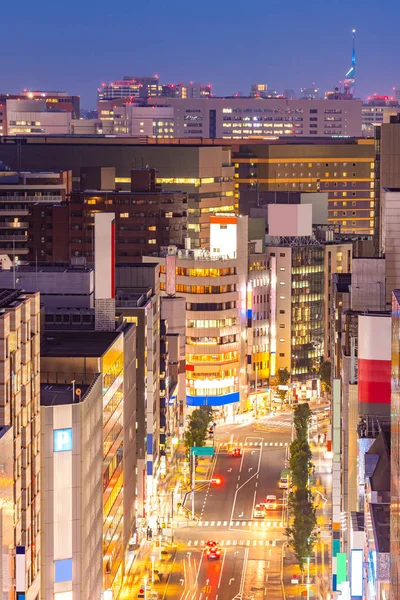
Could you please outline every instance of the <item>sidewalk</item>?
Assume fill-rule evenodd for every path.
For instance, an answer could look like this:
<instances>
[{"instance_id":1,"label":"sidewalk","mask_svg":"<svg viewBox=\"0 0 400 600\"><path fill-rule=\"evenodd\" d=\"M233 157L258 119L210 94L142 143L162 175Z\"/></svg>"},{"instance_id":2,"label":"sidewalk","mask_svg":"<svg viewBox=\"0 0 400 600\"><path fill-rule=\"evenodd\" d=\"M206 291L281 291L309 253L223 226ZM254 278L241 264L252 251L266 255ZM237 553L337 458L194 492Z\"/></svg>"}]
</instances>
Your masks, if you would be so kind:
<instances>
[{"instance_id":1,"label":"sidewalk","mask_svg":"<svg viewBox=\"0 0 400 600\"><path fill-rule=\"evenodd\" d=\"M325 446L316 445L311 441L312 459L316 472L311 476L311 490L317 509L317 523L320 533L310 561L310 597L325 599L330 592L331 572L330 558L331 554L331 535L329 529L329 522L331 515L331 487L332 483L331 462L325 458ZM285 600L298 600L302 597L307 597L307 576L308 568L305 564L303 584L295 553L289 547L285 546L282 570L282 580Z\"/></svg>"}]
</instances>

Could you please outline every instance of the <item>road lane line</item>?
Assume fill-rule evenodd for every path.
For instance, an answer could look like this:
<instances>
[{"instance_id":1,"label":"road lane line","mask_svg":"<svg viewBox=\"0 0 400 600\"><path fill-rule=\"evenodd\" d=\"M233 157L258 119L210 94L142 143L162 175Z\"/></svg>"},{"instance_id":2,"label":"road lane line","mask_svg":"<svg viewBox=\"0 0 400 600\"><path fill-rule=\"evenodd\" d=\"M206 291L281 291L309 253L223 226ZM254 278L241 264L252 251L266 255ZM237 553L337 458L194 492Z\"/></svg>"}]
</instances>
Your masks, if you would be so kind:
<instances>
[{"instance_id":1,"label":"road lane line","mask_svg":"<svg viewBox=\"0 0 400 600\"><path fill-rule=\"evenodd\" d=\"M224 551L224 556L222 562L221 568L220 575L218 583L218 590L220 587L222 576L223 571L226 555L226 548Z\"/></svg>"}]
</instances>

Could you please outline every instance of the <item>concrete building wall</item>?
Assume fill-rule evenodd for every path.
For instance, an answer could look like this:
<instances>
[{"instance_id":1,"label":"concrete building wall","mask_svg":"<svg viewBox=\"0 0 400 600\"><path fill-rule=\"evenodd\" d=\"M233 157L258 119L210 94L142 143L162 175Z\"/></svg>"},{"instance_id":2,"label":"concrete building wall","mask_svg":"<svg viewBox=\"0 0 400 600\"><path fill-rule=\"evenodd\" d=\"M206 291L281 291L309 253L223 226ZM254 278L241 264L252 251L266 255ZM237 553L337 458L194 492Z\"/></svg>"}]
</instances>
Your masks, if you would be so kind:
<instances>
[{"instance_id":1,"label":"concrete building wall","mask_svg":"<svg viewBox=\"0 0 400 600\"><path fill-rule=\"evenodd\" d=\"M355 311L372 310L378 311L385 310L385 264L387 259L379 258L354 258L352 265L351 294L351 309Z\"/></svg>"},{"instance_id":2,"label":"concrete building wall","mask_svg":"<svg viewBox=\"0 0 400 600\"><path fill-rule=\"evenodd\" d=\"M276 296L276 304L275 315L271 315L272 322L271 329L275 327L275 331L271 331L271 337L275 334L276 342L276 371L286 368L291 372L292 361L291 340L292 304L292 252L290 247L271 246L267 246L266 251L269 258L274 257L276 266L276 272L271 274L271 292Z\"/></svg>"},{"instance_id":3,"label":"concrete building wall","mask_svg":"<svg viewBox=\"0 0 400 600\"><path fill-rule=\"evenodd\" d=\"M102 444L103 440L102 409L103 405L102 378L97 376L80 403L55 406L41 406L43 425L41 438L42 458L42 514L46 516L45 527L42 533L43 544L42 561L42 586L41 599L46 600L53 600L57 593L71 592L77 600L100 597L102 589L102 521ZM60 431L71 432L71 449L63 451L55 450L55 433ZM58 570L62 566L71 570L72 579L60 576ZM63 566L60 561L65 561Z\"/></svg>"},{"instance_id":4,"label":"concrete building wall","mask_svg":"<svg viewBox=\"0 0 400 600\"><path fill-rule=\"evenodd\" d=\"M382 201L382 249L385 257L386 269L386 304L389 305L391 300L391 295L394 289L400 288L400 189L387 189L383 190Z\"/></svg>"},{"instance_id":5,"label":"concrete building wall","mask_svg":"<svg viewBox=\"0 0 400 600\"><path fill-rule=\"evenodd\" d=\"M58 269L43 271L39 266L37 273L33 266L31 270L18 269L14 275L13 270L0 270L0 287L12 288L14 284L14 276L18 287L28 292L40 292L40 296L41 304L48 308L93 308L94 304L94 272L91 270L72 270L67 269L63 270Z\"/></svg>"},{"instance_id":6,"label":"concrete building wall","mask_svg":"<svg viewBox=\"0 0 400 600\"><path fill-rule=\"evenodd\" d=\"M352 265L352 244L329 244L324 247L324 360L331 360L331 350L332 336L335 333L331 331L332 324L332 316L331 312L333 288L332 287L332 275L335 273L351 273Z\"/></svg>"}]
</instances>

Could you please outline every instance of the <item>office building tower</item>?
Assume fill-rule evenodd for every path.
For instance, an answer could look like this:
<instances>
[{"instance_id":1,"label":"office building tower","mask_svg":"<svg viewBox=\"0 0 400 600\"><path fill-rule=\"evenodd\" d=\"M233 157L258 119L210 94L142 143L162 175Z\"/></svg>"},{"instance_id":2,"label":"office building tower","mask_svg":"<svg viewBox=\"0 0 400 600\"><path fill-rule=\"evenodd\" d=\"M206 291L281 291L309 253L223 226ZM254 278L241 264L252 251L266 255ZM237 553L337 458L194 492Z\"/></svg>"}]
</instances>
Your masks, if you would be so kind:
<instances>
[{"instance_id":1,"label":"office building tower","mask_svg":"<svg viewBox=\"0 0 400 600\"><path fill-rule=\"evenodd\" d=\"M7 96L0 96L0 108L2 124L0 135L14 136L24 134L34 135L51 134L68 134L71 132L72 106L65 107L64 109L56 110L49 108L49 102L43 97L38 98ZM55 99L57 103L60 101Z\"/></svg>"},{"instance_id":2,"label":"office building tower","mask_svg":"<svg viewBox=\"0 0 400 600\"><path fill-rule=\"evenodd\" d=\"M166 106L155 106L149 105L143 106L137 105L131 102L127 102L120 106L109 106L110 102L98 102L98 114L102 133L106 133L111 135L124 136L157 138L174 138L174 112L173 108Z\"/></svg>"},{"instance_id":3,"label":"office building tower","mask_svg":"<svg viewBox=\"0 0 400 600\"><path fill-rule=\"evenodd\" d=\"M207 98L212 96L212 86L196 82L189 82L185 83L161 85L161 91L159 95L163 97L170 98Z\"/></svg>"},{"instance_id":4,"label":"office building tower","mask_svg":"<svg viewBox=\"0 0 400 600\"><path fill-rule=\"evenodd\" d=\"M390 123L390 116L396 116L400 111L399 101L391 99L387 96L382 96L374 95L373 98L369 98L367 102L363 104L362 111L362 133L363 137L374 137L375 131L375 127L381 126L384 123Z\"/></svg>"},{"instance_id":5,"label":"office building tower","mask_svg":"<svg viewBox=\"0 0 400 600\"><path fill-rule=\"evenodd\" d=\"M187 250L180 252L175 248L170 248L167 256L158 259L161 266L161 293L168 294L175 281L175 292L186 299L186 402L188 406L208 405L217 407L227 415L232 415L239 402L241 407L245 407L247 403L247 379L246 368L247 358L243 333L246 326L248 252L246 241L248 222L247 218L215 216L211 218L211 238L209 250ZM155 259L143 257L146 262ZM174 260L171 265L169 262L171 255Z\"/></svg>"},{"instance_id":6,"label":"office building tower","mask_svg":"<svg viewBox=\"0 0 400 600\"><path fill-rule=\"evenodd\" d=\"M288 144L283 139L276 143L247 145L234 148L233 159L235 166L235 194L250 192L257 194L266 191L287 193L296 191L311 192L328 192L328 223L339 226L342 234L370 235L374 234L375 188L375 152L373 140L345 140L316 142L308 141L304 144Z\"/></svg>"},{"instance_id":7,"label":"office building tower","mask_svg":"<svg viewBox=\"0 0 400 600\"><path fill-rule=\"evenodd\" d=\"M253 84L251 87L250 93L250 97L255 98L273 98L277 96L277 94L276 90L270 89L268 89L268 85L265 83L261 84Z\"/></svg>"},{"instance_id":8,"label":"office building tower","mask_svg":"<svg viewBox=\"0 0 400 600\"><path fill-rule=\"evenodd\" d=\"M36 600L40 593L42 547L40 534L45 520L41 511L40 473L41 465L40 439L41 435L40 402L40 299L38 293L28 294L15 289L2 289L0 295L0 329L1 347L0 444L3 477L0 527L2 548L0 560L3 597Z\"/></svg>"},{"instance_id":9,"label":"office building tower","mask_svg":"<svg viewBox=\"0 0 400 600\"><path fill-rule=\"evenodd\" d=\"M311 87L308 87L300 88L300 91L301 99L312 100L318 100L319 96L319 88L317 88L314 83Z\"/></svg>"},{"instance_id":10,"label":"office building tower","mask_svg":"<svg viewBox=\"0 0 400 600\"><path fill-rule=\"evenodd\" d=\"M115 169L82 169L82 190L72 192L66 204L46 207L34 206L30 218L30 249L28 257L32 259L36 256L42 261L53 260L55 255L59 261L68 261L70 257L81 257L89 262L93 262L93 226L96 215L100 212L115 213L116 217L115 234L116 256L117 262L132 262L132 257L148 254L158 253L162 247L172 243L183 249L188 234L187 227L188 196L186 192L174 191L162 191L156 183L156 169L132 169L131 174L131 191L115 190ZM58 237L58 223L69 223L69 229ZM45 236L41 229L50 224Z\"/></svg>"},{"instance_id":11,"label":"office building tower","mask_svg":"<svg viewBox=\"0 0 400 600\"><path fill-rule=\"evenodd\" d=\"M42 218L38 218L36 222L30 222L29 215L34 206L38 217L42 217L46 204L61 204L70 192L72 187L72 177L70 171L51 171L39 172L7 170L0 172L0 254L6 254L15 259L16 263L25 260L29 251L29 239L32 234L29 224L34 228L38 236L45 243L48 232L45 227ZM55 231L55 236L59 233Z\"/></svg>"},{"instance_id":12,"label":"office building tower","mask_svg":"<svg viewBox=\"0 0 400 600\"><path fill-rule=\"evenodd\" d=\"M159 88L160 86L157 75L152 76L136 77L124 76L122 80L116 80L108 84L104 83L98 88L98 100L108 100L136 98L145 98L159 95Z\"/></svg>"},{"instance_id":13,"label":"office building tower","mask_svg":"<svg viewBox=\"0 0 400 600\"><path fill-rule=\"evenodd\" d=\"M271 139L283 137L314 137L361 136L361 116L362 100L327 100L309 99L291 100L284 98L252 98L234 97L228 98L212 97L203 99L184 99L170 98L167 104L174 108L175 124L175 136L181 138L210 138L236 140L245 139ZM166 99L156 98L152 101L157 104L164 104Z\"/></svg>"}]
</instances>

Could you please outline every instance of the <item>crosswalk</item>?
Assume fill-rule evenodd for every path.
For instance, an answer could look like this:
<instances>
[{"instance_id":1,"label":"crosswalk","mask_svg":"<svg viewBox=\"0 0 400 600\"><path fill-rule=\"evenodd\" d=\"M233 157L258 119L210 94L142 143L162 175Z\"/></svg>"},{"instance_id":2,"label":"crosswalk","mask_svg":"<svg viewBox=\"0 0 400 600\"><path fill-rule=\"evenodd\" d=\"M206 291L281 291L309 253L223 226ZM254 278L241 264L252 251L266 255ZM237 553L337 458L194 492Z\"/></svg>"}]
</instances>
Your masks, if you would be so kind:
<instances>
[{"instance_id":1,"label":"crosswalk","mask_svg":"<svg viewBox=\"0 0 400 600\"><path fill-rule=\"evenodd\" d=\"M234 520L229 521L198 521L195 526L204 527L209 527L213 528L218 527L251 527L255 529L265 529L272 528L283 527L284 525L283 521L267 521L263 520L255 521L257 520L248 521Z\"/></svg>"},{"instance_id":2,"label":"crosswalk","mask_svg":"<svg viewBox=\"0 0 400 600\"><path fill-rule=\"evenodd\" d=\"M242 540L222 540L218 541L218 547L242 546L261 547L266 547L270 546L273 547L277 545L277 540ZM186 545L190 547L194 547L205 548L205 540L189 540Z\"/></svg>"},{"instance_id":3,"label":"crosswalk","mask_svg":"<svg viewBox=\"0 0 400 600\"><path fill-rule=\"evenodd\" d=\"M244 447L258 447L262 446L267 447L285 447L289 445L288 442L240 442L237 446ZM225 448L233 445L229 442L222 442L220 445L221 448Z\"/></svg>"}]
</instances>

